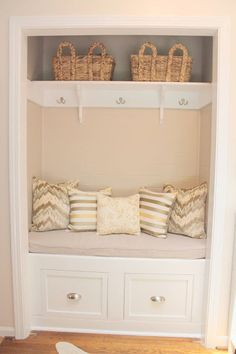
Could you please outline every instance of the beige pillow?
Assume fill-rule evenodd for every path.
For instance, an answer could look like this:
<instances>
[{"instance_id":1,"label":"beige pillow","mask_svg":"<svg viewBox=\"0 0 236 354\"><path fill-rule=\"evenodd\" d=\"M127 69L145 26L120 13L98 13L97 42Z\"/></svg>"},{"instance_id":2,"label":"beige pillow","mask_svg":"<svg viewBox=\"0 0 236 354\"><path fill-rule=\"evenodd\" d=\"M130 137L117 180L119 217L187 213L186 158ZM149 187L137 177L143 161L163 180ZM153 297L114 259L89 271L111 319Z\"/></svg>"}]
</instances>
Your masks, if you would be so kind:
<instances>
[{"instance_id":1,"label":"beige pillow","mask_svg":"<svg viewBox=\"0 0 236 354\"><path fill-rule=\"evenodd\" d=\"M79 184L79 181L74 181L55 184L51 184L44 180L34 177L33 180L33 192L32 215L32 225L31 230L36 231L47 231L61 229L65 229L68 227L69 219L69 214L70 206L69 208L68 188L78 188Z\"/></svg>"},{"instance_id":2,"label":"beige pillow","mask_svg":"<svg viewBox=\"0 0 236 354\"><path fill-rule=\"evenodd\" d=\"M168 231L172 233L182 234L194 238L206 238L205 227L205 209L207 193L207 183L202 183L201 185L188 189L177 189L171 185L165 185L163 189L166 192L177 192L176 202L174 206L170 217Z\"/></svg>"},{"instance_id":3,"label":"beige pillow","mask_svg":"<svg viewBox=\"0 0 236 354\"><path fill-rule=\"evenodd\" d=\"M97 223L97 230L98 234L103 235L111 234L115 233L138 234L140 233L139 206L139 194L127 197L119 197L113 198L105 196L100 193L98 195Z\"/></svg>"},{"instance_id":4,"label":"beige pillow","mask_svg":"<svg viewBox=\"0 0 236 354\"><path fill-rule=\"evenodd\" d=\"M68 194L69 194L70 210L69 220L69 224L68 228L73 231L96 231L97 227L97 198L98 192L90 192L77 190L73 189L69 189ZM99 191L105 195L111 195L111 187Z\"/></svg>"},{"instance_id":5,"label":"beige pillow","mask_svg":"<svg viewBox=\"0 0 236 354\"><path fill-rule=\"evenodd\" d=\"M172 207L176 197L176 193L171 193L155 192L151 190L145 188L141 188L139 192L140 194L140 221L141 231L156 237L162 238L166 238L167 235L168 223Z\"/></svg>"}]
</instances>

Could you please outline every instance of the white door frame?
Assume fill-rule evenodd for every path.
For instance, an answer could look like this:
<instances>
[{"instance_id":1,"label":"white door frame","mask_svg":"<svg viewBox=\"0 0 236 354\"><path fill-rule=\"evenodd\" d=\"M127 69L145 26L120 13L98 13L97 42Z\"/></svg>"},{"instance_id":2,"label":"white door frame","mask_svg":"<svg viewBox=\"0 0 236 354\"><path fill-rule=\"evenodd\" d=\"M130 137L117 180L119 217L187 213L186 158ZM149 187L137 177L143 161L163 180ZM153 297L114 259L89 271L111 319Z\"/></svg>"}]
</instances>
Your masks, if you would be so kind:
<instances>
[{"instance_id":1,"label":"white door frame","mask_svg":"<svg viewBox=\"0 0 236 354\"><path fill-rule=\"evenodd\" d=\"M232 242L231 234L225 237L225 220L227 181L227 158L229 107L229 68L230 46L230 26L228 18L216 17L107 17L83 16L79 17L57 16L33 17L11 17L10 22L10 36L9 40L10 68L9 78L10 82L9 101L9 124L10 184L11 240L15 331L16 338L23 338L29 335L31 325L29 307L28 260L27 181L27 144L26 105L27 99L26 82L27 76L26 61L27 36L32 35L81 34L85 33L106 34L152 34L207 35L214 36L215 48L217 55L217 63L214 69L214 103L213 107L215 119L215 150L213 156L213 162L215 174L212 178L213 211L211 225L212 240L208 266L208 283L206 293L206 312L205 329L203 329L203 336L206 346L213 347L221 343L218 334L218 325L221 301L220 296L220 290L223 285L221 274L229 274L230 261L227 265L223 262L223 242Z\"/></svg>"}]
</instances>

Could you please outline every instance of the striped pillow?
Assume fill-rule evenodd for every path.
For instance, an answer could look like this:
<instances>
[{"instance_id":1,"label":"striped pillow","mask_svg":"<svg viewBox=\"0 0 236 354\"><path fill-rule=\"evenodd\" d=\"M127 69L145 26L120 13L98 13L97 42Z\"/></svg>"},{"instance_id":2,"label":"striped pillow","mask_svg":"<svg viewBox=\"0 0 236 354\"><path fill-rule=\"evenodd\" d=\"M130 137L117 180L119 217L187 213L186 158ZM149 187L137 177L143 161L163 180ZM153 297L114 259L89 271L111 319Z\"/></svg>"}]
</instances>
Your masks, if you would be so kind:
<instances>
[{"instance_id":1,"label":"striped pillow","mask_svg":"<svg viewBox=\"0 0 236 354\"><path fill-rule=\"evenodd\" d=\"M206 238L205 229L205 209L207 193L207 183L202 183L201 185L188 189L177 189L171 185L164 185L164 192L177 192L176 202L172 211L170 218L168 230L170 233L174 233L181 234L194 238Z\"/></svg>"},{"instance_id":2,"label":"striped pillow","mask_svg":"<svg viewBox=\"0 0 236 354\"><path fill-rule=\"evenodd\" d=\"M36 231L47 231L61 229L65 229L68 227L69 219L69 214L70 206L69 208L68 188L74 188L74 189L79 187L79 180L75 181L55 184L51 184L44 180L38 179L40 178L33 177L33 192L32 215L32 225L31 230Z\"/></svg>"},{"instance_id":3,"label":"striped pillow","mask_svg":"<svg viewBox=\"0 0 236 354\"><path fill-rule=\"evenodd\" d=\"M97 196L98 192L89 192L79 191L74 189L70 189L68 193L69 193L70 210L69 220L69 224L68 228L73 231L96 231L97 227ZM111 194L111 188L107 188L99 191L105 195L110 196Z\"/></svg>"},{"instance_id":4,"label":"striped pillow","mask_svg":"<svg viewBox=\"0 0 236 354\"><path fill-rule=\"evenodd\" d=\"M156 237L162 238L166 238L167 234L168 222L172 207L176 197L176 193L157 193L144 188L139 190L140 198L140 221L141 231Z\"/></svg>"}]
</instances>

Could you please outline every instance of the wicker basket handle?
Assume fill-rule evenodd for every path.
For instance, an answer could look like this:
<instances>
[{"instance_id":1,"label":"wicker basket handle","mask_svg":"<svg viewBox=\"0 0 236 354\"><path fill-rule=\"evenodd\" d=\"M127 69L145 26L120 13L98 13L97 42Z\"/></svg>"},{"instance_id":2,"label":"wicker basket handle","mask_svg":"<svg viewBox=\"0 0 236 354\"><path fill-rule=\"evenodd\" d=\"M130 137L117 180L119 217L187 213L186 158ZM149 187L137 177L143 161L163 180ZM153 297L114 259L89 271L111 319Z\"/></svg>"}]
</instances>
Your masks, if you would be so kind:
<instances>
[{"instance_id":1,"label":"wicker basket handle","mask_svg":"<svg viewBox=\"0 0 236 354\"><path fill-rule=\"evenodd\" d=\"M88 62L88 72L89 80L92 81L93 79L93 52L95 48L100 48L101 50L101 63L100 74L100 78L103 82L104 78L104 72L105 58L107 53L106 50L105 46L100 42L95 42L89 47L87 60Z\"/></svg>"},{"instance_id":2,"label":"wicker basket handle","mask_svg":"<svg viewBox=\"0 0 236 354\"><path fill-rule=\"evenodd\" d=\"M71 75L71 79L74 80L75 78L75 67L76 55L76 51L74 46L71 42L67 41L64 41L60 43L57 50L56 55L58 58L59 64L59 70L58 72L59 80L63 80L63 70L62 65L63 49L65 48L69 48L70 52L70 58L71 66L70 64Z\"/></svg>"},{"instance_id":3,"label":"wicker basket handle","mask_svg":"<svg viewBox=\"0 0 236 354\"><path fill-rule=\"evenodd\" d=\"M101 56L104 57L105 57L105 56L107 53L105 46L100 42L96 42L92 44L89 48L88 52L88 56L92 56L93 54L94 49L96 48L100 48L101 50Z\"/></svg>"},{"instance_id":4,"label":"wicker basket handle","mask_svg":"<svg viewBox=\"0 0 236 354\"><path fill-rule=\"evenodd\" d=\"M173 60L174 52L178 49L182 50L183 53L182 58L183 56L182 62L179 81L182 82L184 81L184 78L187 67L187 61L189 56L188 51L186 47L180 43L177 43L170 48L168 56L167 72L166 77L166 81L170 82L171 80L171 71Z\"/></svg>"},{"instance_id":5,"label":"wicker basket handle","mask_svg":"<svg viewBox=\"0 0 236 354\"><path fill-rule=\"evenodd\" d=\"M146 48L150 48L152 52L152 56L155 57L157 56L157 50L156 46L153 45L153 44L149 42L145 42L140 48L139 52L139 56L143 56Z\"/></svg>"},{"instance_id":6,"label":"wicker basket handle","mask_svg":"<svg viewBox=\"0 0 236 354\"><path fill-rule=\"evenodd\" d=\"M60 43L58 47L56 55L59 59L61 61L63 54L63 49L65 48L69 48L70 50L70 54L72 61L75 60L76 55L76 51L74 46L71 42L65 41L64 41Z\"/></svg>"},{"instance_id":7,"label":"wicker basket handle","mask_svg":"<svg viewBox=\"0 0 236 354\"><path fill-rule=\"evenodd\" d=\"M145 63L144 65L144 53L146 48L150 48L152 50L151 61L150 69L151 73L150 72L150 77L153 78L156 76L156 65L155 65L157 54L157 49L153 44L149 42L145 42L140 48L138 58L139 56L138 75L140 81L144 80L144 75L143 75Z\"/></svg>"}]
</instances>

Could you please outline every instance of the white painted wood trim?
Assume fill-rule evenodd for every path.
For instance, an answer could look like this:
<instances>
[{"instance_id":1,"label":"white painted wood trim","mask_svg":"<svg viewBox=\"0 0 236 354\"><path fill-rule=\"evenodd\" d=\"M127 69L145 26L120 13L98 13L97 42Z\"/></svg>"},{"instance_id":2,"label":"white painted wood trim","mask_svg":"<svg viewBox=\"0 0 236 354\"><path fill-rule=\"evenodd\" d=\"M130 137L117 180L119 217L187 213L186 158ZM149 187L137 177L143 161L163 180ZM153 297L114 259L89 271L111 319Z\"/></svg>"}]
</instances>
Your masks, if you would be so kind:
<instances>
[{"instance_id":1,"label":"white painted wood trim","mask_svg":"<svg viewBox=\"0 0 236 354\"><path fill-rule=\"evenodd\" d=\"M207 298L206 305L205 343L209 348L219 344L221 340L219 336L217 339L219 319L219 314L222 303L220 296L222 287L225 283L223 279L226 277L225 268L231 267L231 255L227 256L228 265L223 263L223 257L224 243L227 242L225 238L225 223L227 188L227 175L228 141L229 101L229 63L225 64L225 59L230 57L230 28L227 22L218 29L218 51L217 81L213 83L214 87L214 94L215 98L213 106L213 114L215 117L215 145L214 168L215 172L212 180L213 186L213 210L211 232L212 235L209 265ZM233 238L227 240L232 243Z\"/></svg>"},{"instance_id":2,"label":"white painted wood trim","mask_svg":"<svg viewBox=\"0 0 236 354\"><path fill-rule=\"evenodd\" d=\"M76 34L87 34L96 32L96 34L156 34L168 34L185 35L187 30L188 35L218 35L219 45L218 75L216 136L217 146L215 162L214 201L213 224L212 229L214 234L211 253L211 259L209 263L209 285L206 310L207 318L205 329L205 345L210 346L216 346L218 338L217 329L220 301L219 297L221 282L219 275L230 266L230 262L226 265L222 263L222 243L227 241L231 245L230 237L224 238L224 231L227 178L226 170L227 162L227 136L229 105L228 101L229 89L229 63L222 64L222 59L227 60L229 56L229 29L228 18L222 17L166 17L104 17L88 16L78 17L56 16L28 16L24 17L12 17L10 21L10 87L9 100L10 148L11 234L13 278L13 286L16 338L24 338L29 332L30 321L27 307L29 299L27 293L28 288L27 281L27 253L26 232L27 228L26 171L26 152L24 139L26 134L24 105L26 101L26 77L22 78L22 43L23 35Z\"/></svg>"},{"instance_id":3,"label":"white painted wood trim","mask_svg":"<svg viewBox=\"0 0 236 354\"><path fill-rule=\"evenodd\" d=\"M232 340L230 340L229 346L228 350L229 354L235 354L236 352L236 346L234 341Z\"/></svg>"},{"instance_id":4,"label":"white painted wood trim","mask_svg":"<svg viewBox=\"0 0 236 354\"><path fill-rule=\"evenodd\" d=\"M209 83L176 83L144 82L101 82L61 81L27 81L27 87L28 92L27 96L29 100L43 107L58 107L62 108L71 107L79 107L80 119L82 122L82 107L108 107L121 109L122 108L160 108L161 114L165 108L170 109L200 109L212 102L212 85Z\"/></svg>"},{"instance_id":5,"label":"white painted wood trim","mask_svg":"<svg viewBox=\"0 0 236 354\"><path fill-rule=\"evenodd\" d=\"M15 331L13 327L0 327L0 336L3 337L14 337L15 333Z\"/></svg>"},{"instance_id":6,"label":"white painted wood trim","mask_svg":"<svg viewBox=\"0 0 236 354\"><path fill-rule=\"evenodd\" d=\"M30 332L29 298L28 291L28 267L26 253L27 255L27 217L27 195L26 152L26 90L22 83L22 77L23 65L22 60L24 55L22 29L12 20L10 26L9 63L9 123L9 158L10 194L11 237L12 272L13 284L14 318L15 324L15 332L16 338L24 338L28 336Z\"/></svg>"},{"instance_id":7,"label":"white painted wood trim","mask_svg":"<svg viewBox=\"0 0 236 354\"><path fill-rule=\"evenodd\" d=\"M82 328L77 328L71 327L73 328L57 327L50 327L32 326L31 330L40 331L44 331L67 332L82 333L101 334L122 335L142 336L167 337L188 338L201 338L201 333L184 333L160 332L156 332L130 331L108 330L94 330Z\"/></svg>"}]
</instances>

